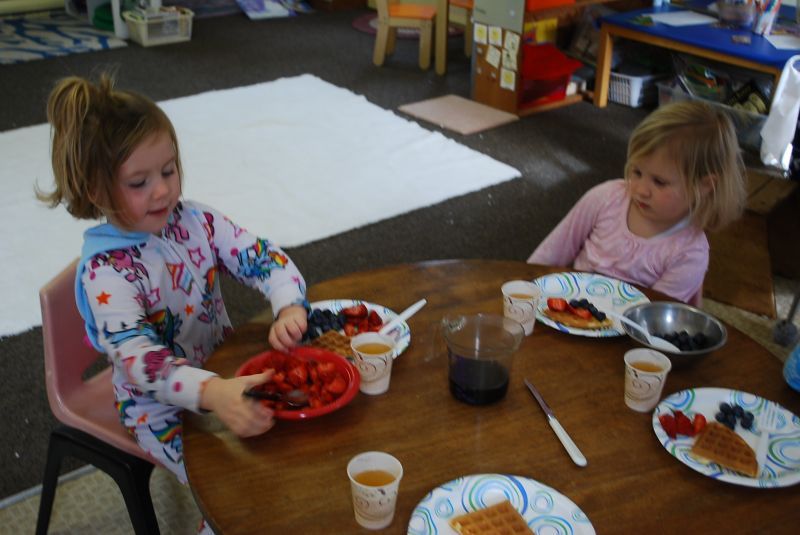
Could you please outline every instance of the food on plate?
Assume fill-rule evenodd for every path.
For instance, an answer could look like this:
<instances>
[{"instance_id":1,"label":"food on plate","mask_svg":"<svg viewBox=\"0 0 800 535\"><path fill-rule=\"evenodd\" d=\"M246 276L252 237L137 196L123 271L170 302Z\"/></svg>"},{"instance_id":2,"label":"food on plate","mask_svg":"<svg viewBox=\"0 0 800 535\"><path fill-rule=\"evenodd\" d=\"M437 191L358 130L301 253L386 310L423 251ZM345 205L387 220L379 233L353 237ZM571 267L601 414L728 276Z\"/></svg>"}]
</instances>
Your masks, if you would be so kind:
<instances>
[{"instance_id":1,"label":"food on plate","mask_svg":"<svg viewBox=\"0 0 800 535\"><path fill-rule=\"evenodd\" d=\"M350 338L334 330L330 330L315 338L306 344L307 346L316 347L327 350L348 358L353 358L350 342Z\"/></svg>"},{"instance_id":2,"label":"food on plate","mask_svg":"<svg viewBox=\"0 0 800 535\"><path fill-rule=\"evenodd\" d=\"M529 534L533 533L521 515L507 499L500 503L453 518L449 522L450 526L461 535Z\"/></svg>"},{"instance_id":3,"label":"food on plate","mask_svg":"<svg viewBox=\"0 0 800 535\"><path fill-rule=\"evenodd\" d=\"M691 449L691 454L701 460L715 463L721 466L751 477L758 477L758 465L755 453L745 440L734 431L725 425L715 422L709 422L697 437Z\"/></svg>"},{"instance_id":4,"label":"food on plate","mask_svg":"<svg viewBox=\"0 0 800 535\"><path fill-rule=\"evenodd\" d=\"M702 332L698 332L691 336L685 329L679 332L677 331L666 333L657 334L655 335L666 340L676 346L682 351L687 351L704 350L712 345L707 336Z\"/></svg>"},{"instance_id":5,"label":"food on plate","mask_svg":"<svg viewBox=\"0 0 800 535\"><path fill-rule=\"evenodd\" d=\"M267 356L262 363L262 371L274 368L275 372L271 380L266 383L253 387L254 391L272 394L289 392L298 389L306 393L308 397L308 403L311 408L318 408L333 402L344 393L348 385L347 380L337 368L334 362L328 361L319 362L313 359L306 360L293 356L275 352ZM296 408L281 401L261 400L265 405L278 410L291 410Z\"/></svg>"},{"instance_id":6,"label":"food on plate","mask_svg":"<svg viewBox=\"0 0 800 535\"><path fill-rule=\"evenodd\" d=\"M612 321L602 312L586 299L566 301L564 298L547 298L547 307L544 311L544 314L553 320L566 326L583 329L600 329L612 327Z\"/></svg>"},{"instance_id":7,"label":"food on plate","mask_svg":"<svg viewBox=\"0 0 800 535\"><path fill-rule=\"evenodd\" d=\"M659 421L663 429L671 439L676 439L678 435L683 435L693 437L701 432L706 427L706 418L701 413L696 413L691 419L681 411L677 410L670 415L666 413L659 415Z\"/></svg>"},{"instance_id":8,"label":"food on plate","mask_svg":"<svg viewBox=\"0 0 800 535\"><path fill-rule=\"evenodd\" d=\"M754 415L750 412L743 409L740 405L736 404L732 406L729 404L724 402L719 404L719 412L716 413L715 418L718 422L734 430L738 421L743 429L751 430L754 420Z\"/></svg>"},{"instance_id":9,"label":"food on plate","mask_svg":"<svg viewBox=\"0 0 800 535\"><path fill-rule=\"evenodd\" d=\"M310 311L307 318L308 327L303 341L313 340L330 331L343 331L346 336L352 336L365 332L377 332L383 325L383 320L375 310L370 310L363 303L347 307L335 314L332 310L315 308Z\"/></svg>"}]
</instances>

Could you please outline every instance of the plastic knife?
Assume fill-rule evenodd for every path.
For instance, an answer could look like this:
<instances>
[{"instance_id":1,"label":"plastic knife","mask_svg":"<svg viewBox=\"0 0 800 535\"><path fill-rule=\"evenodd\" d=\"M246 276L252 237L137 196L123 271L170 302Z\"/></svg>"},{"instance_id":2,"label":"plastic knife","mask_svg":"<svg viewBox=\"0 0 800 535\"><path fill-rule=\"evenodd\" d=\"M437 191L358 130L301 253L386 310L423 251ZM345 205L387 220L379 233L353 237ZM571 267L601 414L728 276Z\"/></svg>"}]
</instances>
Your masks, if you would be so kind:
<instances>
[{"instance_id":1,"label":"plastic knife","mask_svg":"<svg viewBox=\"0 0 800 535\"><path fill-rule=\"evenodd\" d=\"M575 464L582 467L587 465L588 461L560 423L559 423L554 414L534 385L527 378L523 380L527 387L537 401L547 417L549 424Z\"/></svg>"}]
</instances>

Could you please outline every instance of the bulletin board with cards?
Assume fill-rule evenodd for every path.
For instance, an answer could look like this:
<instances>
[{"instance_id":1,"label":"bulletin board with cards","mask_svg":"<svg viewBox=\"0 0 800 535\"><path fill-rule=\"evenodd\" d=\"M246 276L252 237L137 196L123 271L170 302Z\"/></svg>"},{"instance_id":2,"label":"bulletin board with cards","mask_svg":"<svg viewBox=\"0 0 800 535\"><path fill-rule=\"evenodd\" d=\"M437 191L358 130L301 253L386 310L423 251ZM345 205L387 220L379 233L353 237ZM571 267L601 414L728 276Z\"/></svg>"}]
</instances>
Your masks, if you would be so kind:
<instances>
[{"instance_id":1,"label":"bulletin board with cards","mask_svg":"<svg viewBox=\"0 0 800 535\"><path fill-rule=\"evenodd\" d=\"M580 101L583 95L568 96L561 100L533 106L526 105L522 89L521 70L524 60L525 43L538 43L555 40L557 18L541 19L526 11L526 0L475 0L473 14L474 57L472 68L472 98L476 101L510 113L524 115Z\"/></svg>"}]
</instances>

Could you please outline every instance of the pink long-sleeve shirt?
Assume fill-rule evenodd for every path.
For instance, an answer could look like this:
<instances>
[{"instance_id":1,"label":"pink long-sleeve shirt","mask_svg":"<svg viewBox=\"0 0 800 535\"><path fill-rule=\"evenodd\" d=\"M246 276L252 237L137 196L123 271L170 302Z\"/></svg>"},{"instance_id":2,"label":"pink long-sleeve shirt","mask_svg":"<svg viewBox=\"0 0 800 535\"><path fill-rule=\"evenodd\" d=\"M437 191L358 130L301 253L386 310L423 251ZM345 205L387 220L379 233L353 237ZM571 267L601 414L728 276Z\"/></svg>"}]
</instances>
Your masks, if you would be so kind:
<instances>
[{"instance_id":1,"label":"pink long-sleeve shirt","mask_svg":"<svg viewBox=\"0 0 800 535\"><path fill-rule=\"evenodd\" d=\"M627 220L630 199L624 179L616 179L599 184L588 191L573 207L566 216L528 258L528 263L548 265L572 266L577 270L598 273L654 289L682 301L697 305L701 302L702 286L709 259L709 246L705 233L692 225L683 223L657 236L646 238L634 234L628 229Z\"/></svg>"}]
</instances>

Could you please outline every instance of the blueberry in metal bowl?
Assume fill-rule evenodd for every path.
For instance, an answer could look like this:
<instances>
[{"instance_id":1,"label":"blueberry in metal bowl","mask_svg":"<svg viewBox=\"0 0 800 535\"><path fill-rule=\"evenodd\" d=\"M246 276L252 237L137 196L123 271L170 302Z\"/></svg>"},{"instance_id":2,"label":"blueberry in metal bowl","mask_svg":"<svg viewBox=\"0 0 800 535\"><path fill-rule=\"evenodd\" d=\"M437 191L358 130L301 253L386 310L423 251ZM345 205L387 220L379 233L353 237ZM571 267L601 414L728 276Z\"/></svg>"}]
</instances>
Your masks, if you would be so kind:
<instances>
[{"instance_id":1,"label":"blueberry in metal bowl","mask_svg":"<svg viewBox=\"0 0 800 535\"><path fill-rule=\"evenodd\" d=\"M675 302L655 302L634 305L623 313L626 317L648 330L651 334L664 338L680 348L679 353L656 348L648 344L641 333L622 323L622 327L629 336L641 344L664 353L676 364L692 361L691 357L698 357L712 352L724 346L727 340L727 330L721 321L706 312L687 304Z\"/></svg>"}]
</instances>

